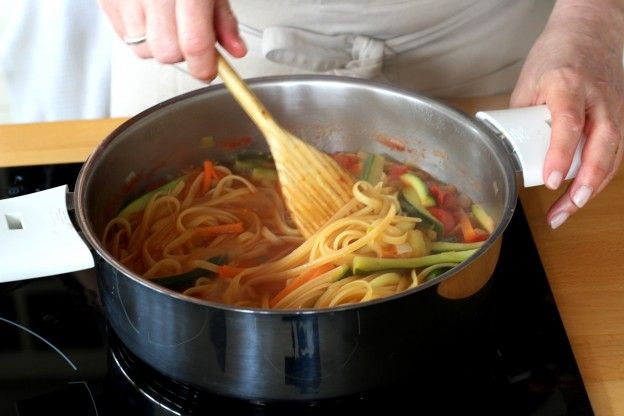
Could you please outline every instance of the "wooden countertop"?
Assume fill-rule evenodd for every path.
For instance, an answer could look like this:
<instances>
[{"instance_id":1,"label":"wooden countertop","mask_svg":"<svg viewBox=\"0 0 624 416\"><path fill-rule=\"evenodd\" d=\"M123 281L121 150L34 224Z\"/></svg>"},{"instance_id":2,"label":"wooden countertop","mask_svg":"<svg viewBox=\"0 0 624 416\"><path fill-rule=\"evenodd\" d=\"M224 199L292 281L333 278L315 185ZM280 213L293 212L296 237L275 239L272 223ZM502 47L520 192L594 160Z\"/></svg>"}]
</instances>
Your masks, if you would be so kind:
<instances>
[{"instance_id":1,"label":"wooden countertop","mask_svg":"<svg viewBox=\"0 0 624 416\"><path fill-rule=\"evenodd\" d=\"M559 194L542 187L521 190L520 198L575 356L595 413L600 416L624 415L624 243L624 168L620 170L610 185L584 208L557 230L552 231L545 221L546 210ZM125 119L104 119L15 125L0 125L0 167L57 163L82 162L96 145ZM478 110L506 108L508 96L495 97L449 100L449 103L472 115Z\"/></svg>"}]
</instances>

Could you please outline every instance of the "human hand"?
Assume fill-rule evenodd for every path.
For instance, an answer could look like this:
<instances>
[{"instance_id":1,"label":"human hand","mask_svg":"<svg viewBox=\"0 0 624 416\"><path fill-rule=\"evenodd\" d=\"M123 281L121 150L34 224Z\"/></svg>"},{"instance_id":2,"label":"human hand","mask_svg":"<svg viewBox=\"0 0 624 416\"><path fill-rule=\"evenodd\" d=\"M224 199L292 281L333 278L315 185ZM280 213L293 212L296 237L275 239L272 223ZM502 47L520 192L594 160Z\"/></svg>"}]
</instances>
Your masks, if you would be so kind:
<instances>
[{"instance_id":1,"label":"human hand","mask_svg":"<svg viewBox=\"0 0 624 416\"><path fill-rule=\"evenodd\" d=\"M215 46L217 42L234 57L243 57L247 51L246 47L238 32L237 20L230 7L228 0L99 0L101 6L109 18L116 33L122 38L137 38L145 36L146 41L130 46L136 55L142 58L153 58L162 64L171 64L186 61L189 73L200 80L211 81L216 75L216 61Z\"/></svg>"},{"instance_id":2,"label":"human hand","mask_svg":"<svg viewBox=\"0 0 624 416\"><path fill-rule=\"evenodd\" d=\"M558 0L545 29L530 51L511 98L511 107L545 104L550 108L552 120L551 142L546 156L543 175L546 186L551 189L557 189L569 169L574 153L583 133L586 140L581 156L581 165L576 177L570 184L564 194L553 204L547 215L547 220L552 228L556 228L603 189L616 173L622 161L624 116L624 73L622 64L624 44L624 6L613 0Z\"/></svg>"}]
</instances>

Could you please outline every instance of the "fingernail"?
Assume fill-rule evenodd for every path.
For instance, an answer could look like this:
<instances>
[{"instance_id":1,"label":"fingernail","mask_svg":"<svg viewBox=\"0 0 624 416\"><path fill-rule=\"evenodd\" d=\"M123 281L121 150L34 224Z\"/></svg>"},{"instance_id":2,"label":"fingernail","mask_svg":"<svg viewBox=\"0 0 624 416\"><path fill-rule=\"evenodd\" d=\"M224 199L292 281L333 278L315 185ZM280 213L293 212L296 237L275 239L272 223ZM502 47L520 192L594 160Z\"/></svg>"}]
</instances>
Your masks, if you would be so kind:
<instances>
[{"instance_id":1,"label":"fingernail","mask_svg":"<svg viewBox=\"0 0 624 416\"><path fill-rule=\"evenodd\" d=\"M557 189L561 183L563 176L561 172L556 170L551 172L547 179L546 184L547 187L553 190Z\"/></svg>"},{"instance_id":2,"label":"fingernail","mask_svg":"<svg viewBox=\"0 0 624 416\"><path fill-rule=\"evenodd\" d=\"M580 208L584 206L587 202L591 196L593 190L592 188L585 185L583 185L575 192L572 198L573 201L576 206Z\"/></svg>"},{"instance_id":3,"label":"fingernail","mask_svg":"<svg viewBox=\"0 0 624 416\"><path fill-rule=\"evenodd\" d=\"M558 228L561 225L568 219L569 215L567 212L563 211L554 216L551 220L550 223L551 228L554 229Z\"/></svg>"},{"instance_id":4,"label":"fingernail","mask_svg":"<svg viewBox=\"0 0 624 416\"><path fill-rule=\"evenodd\" d=\"M235 41L237 45L235 46L245 52L247 51L247 46L245 42L240 35L239 35L237 40Z\"/></svg>"}]
</instances>

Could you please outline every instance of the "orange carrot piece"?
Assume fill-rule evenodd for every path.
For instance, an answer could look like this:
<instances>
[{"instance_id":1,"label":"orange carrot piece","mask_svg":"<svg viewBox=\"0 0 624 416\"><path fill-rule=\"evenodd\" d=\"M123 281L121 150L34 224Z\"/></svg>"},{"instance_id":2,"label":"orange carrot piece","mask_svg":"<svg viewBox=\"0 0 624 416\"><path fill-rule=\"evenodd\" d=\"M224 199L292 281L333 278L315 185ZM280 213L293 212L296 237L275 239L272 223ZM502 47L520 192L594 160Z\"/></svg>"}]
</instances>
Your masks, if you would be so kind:
<instances>
[{"instance_id":1,"label":"orange carrot piece","mask_svg":"<svg viewBox=\"0 0 624 416\"><path fill-rule=\"evenodd\" d=\"M468 242L474 234L474 230L467 215L465 213L461 212L459 215L459 222L461 229L462 235L465 242Z\"/></svg>"},{"instance_id":2,"label":"orange carrot piece","mask_svg":"<svg viewBox=\"0 0 624 416\"><path fill-rule=\"evenodd\" d=\"M397 253L396 246L393 244L390 244L386 245L382 245L381 250L382 257L386 258L391 257L396 257Z\"/></svg>"},{"instance_id":3,"label":"orange carrot piece","mask_svg":"<svg viewBox=\"0 0 624 416\"><path fill-rule=\"evenodd\" d=\"M244 227L242 222L238 222L236 223L221 224L212 226L201 227L197 229L196 234L197 236L204 237L215 235L228 234L236 234L244 232Z\"/></svg>"},{"instance_id":4,"label":"orange carrot piece","mask_svg":"<svg viewBox=\"0 0 624 416\"><path fill-rule=\"evenodd\" d=\"M269 302L269 306L273 307L280 301L293 291L304 284L325 273L335 268L335 265L328 263L315 268L311 269L303 273L294 279L290 284L285 287L272 298Z\"/></svg>"},{"instance_id":5,"label":"orange carrot piece","mask_svg":"<svg viewBox=\"0 0 624 416\"><path fill-rule=\"evenodd\" d=\"M227 265L222 265L218 266L218 277L223 278L233 278L244 270L246 270L244 268L231 266Z\"/></svg>"},{"instance_id":6,"label":"orange carrot piece","mask_svg":"<svg viewBox=\"0 0 624 416\"><path fill-rule=\"evenodd\" d=\"M462 232L464 242L468 243L486 240L489 234L482 232L482 230L474 228L468 216L465 212L461 212L459 220L460 227Z\"/></svg>"},{"instance_id":7,"label":"orange carrot piece","mask_svg":"<svg viewBox=\"0 0 624 416\"><path fill-rule=\"evenodd\" d=\"M204 174L202 182L202 193L207 193L211 186L213 178L216 178L214 166L211 161L203 161L203 170Z\"/></svg>"}]
</instances>

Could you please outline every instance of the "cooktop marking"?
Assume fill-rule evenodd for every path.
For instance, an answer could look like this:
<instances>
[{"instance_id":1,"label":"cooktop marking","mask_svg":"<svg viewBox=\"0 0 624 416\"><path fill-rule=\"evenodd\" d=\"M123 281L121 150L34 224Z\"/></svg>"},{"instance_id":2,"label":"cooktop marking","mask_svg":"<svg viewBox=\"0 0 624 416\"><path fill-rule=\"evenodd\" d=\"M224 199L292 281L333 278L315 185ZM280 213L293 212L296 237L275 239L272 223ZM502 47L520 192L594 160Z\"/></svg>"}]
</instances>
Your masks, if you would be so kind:
<instances>
[{"instance_id":1,"label":"cooktop marking","mask_svg":"<svg viewBox=\"0 0 624 416\"><path fill-rule=\"evenodd\" d=\"M95 401L92 393L86 381L71 381L73 382L68 382L68 384L82 384L86 388L92 403L95 413L96 416L100 416L99 415Z\"/></svg>"},{"instance_id":2,"label":"cooktop marking","mask_svg":"<svg viewBox=\"0 0 624 416\"><path fill-rule=\"evenodd\" d=\"M72 368L74 371L78 370L72 361L59 349L50 342L38 334L31 330L17 323L4 318L0 316L0 321L3 321L7 323L15 326L21 329L34 336L45 343L58 353Z\"/></svg>"}]
</instances>

